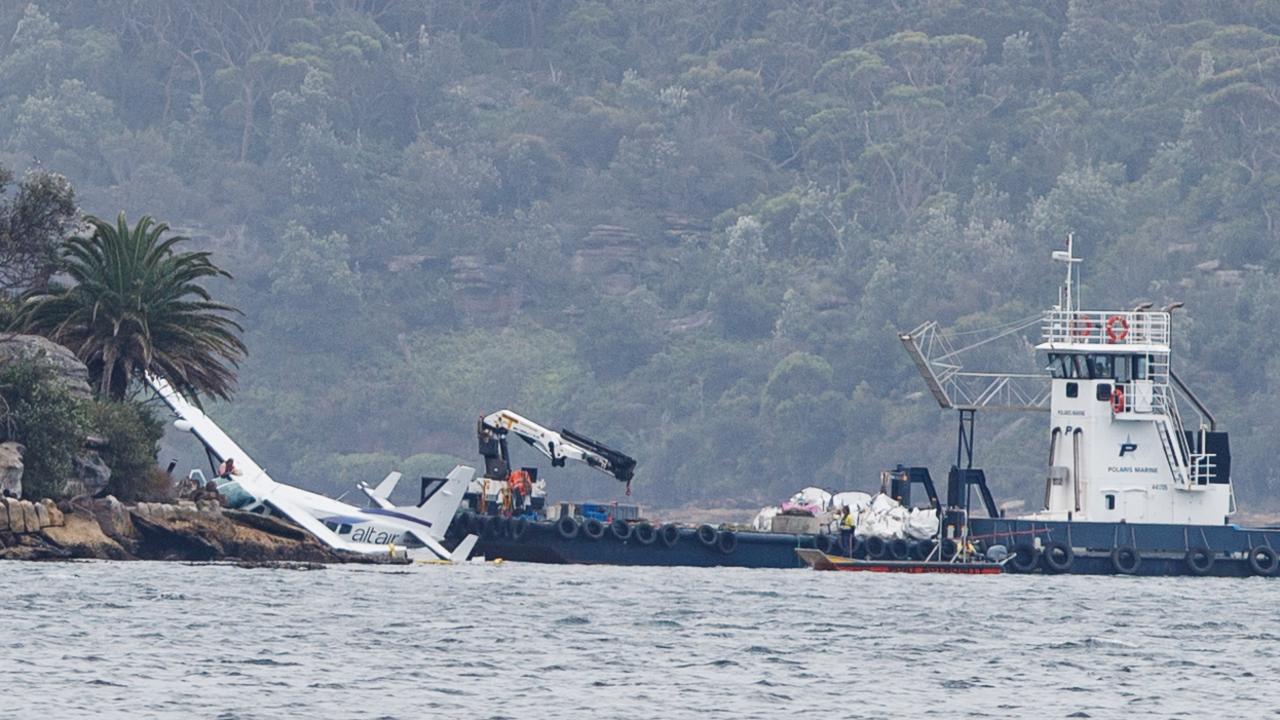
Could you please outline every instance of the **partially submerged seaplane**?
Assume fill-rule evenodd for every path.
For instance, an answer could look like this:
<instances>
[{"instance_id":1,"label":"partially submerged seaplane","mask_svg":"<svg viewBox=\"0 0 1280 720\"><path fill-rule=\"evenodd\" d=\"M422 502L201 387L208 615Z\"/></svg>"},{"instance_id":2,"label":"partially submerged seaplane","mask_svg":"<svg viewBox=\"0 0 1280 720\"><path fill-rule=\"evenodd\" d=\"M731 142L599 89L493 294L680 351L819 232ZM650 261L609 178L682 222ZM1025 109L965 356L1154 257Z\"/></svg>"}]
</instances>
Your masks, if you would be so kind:
<instances>
[{"instance_id":1,"label":"partially submerged seaplane","mask_svg":"<svg viewBox=\"0 0 1280 720\"><path fill-rule=\"evenodd\" d=\"M363 554L386 555L405 555L413 560L463 561L467 559L478 538L470 534L451 552L441 542L475 473L474 468L458 465L444 478L424 478L421 498L416 506L395 506L387 498L399 479L399 473L391 473L376 487L358 486L377 507L362 508L276 481L210 419L172 388L164 379L148 374L145 380L176 416L175 426L191 433L201 442L212 460L220 462L233 457L239 474L219 479L218 489L227 499L230 507L251 512L284 517L298 524L322 542L335 549Z\"/></svg>"}]
</instances>

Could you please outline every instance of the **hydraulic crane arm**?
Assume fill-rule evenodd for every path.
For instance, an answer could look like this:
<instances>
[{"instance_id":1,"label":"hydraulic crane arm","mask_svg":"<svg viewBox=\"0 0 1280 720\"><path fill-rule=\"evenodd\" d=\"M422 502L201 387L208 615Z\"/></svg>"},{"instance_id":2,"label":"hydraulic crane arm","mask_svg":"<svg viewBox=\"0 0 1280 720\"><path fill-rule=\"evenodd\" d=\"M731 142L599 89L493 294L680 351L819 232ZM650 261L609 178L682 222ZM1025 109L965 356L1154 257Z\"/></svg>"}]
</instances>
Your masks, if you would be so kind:
<instances>
[{"instance_id":1,"label":"hydraulic crane arm","mask_svg":"<svg viewBox=\"0 0 1280 720\"><path fill-rule=\"evenodd\" d=\"M582 435L569 430L553 431L509 410L501 410L484 417L478 422L477 431L480 452L485 459L486 477L504 479L510 471L510 465L507 444L507 434L513 434L549 458L554 467L563 466L567 460L575 460L613 476L619 481L628 483L633 479L636 460Z\"/></svg>"}]
</instances>

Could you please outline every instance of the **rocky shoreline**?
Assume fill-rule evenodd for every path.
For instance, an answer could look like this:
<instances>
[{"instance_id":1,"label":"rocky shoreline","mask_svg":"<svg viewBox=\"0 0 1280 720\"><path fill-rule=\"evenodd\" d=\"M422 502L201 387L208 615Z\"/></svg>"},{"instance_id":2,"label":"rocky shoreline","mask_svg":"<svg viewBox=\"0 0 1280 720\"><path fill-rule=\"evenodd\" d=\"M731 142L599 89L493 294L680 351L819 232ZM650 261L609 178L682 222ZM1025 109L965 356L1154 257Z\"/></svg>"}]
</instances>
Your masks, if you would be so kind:
<instances>
[{"instance_id":1,"label":"rocky shoreline","mask_svg":"<svg viewBox=\"0 0 1280 720\"><path fill-rule=\"evenodd\" d=\"M51 500L31 501L0 497L0 559L23 560L107 559L112 560L229 561L245 564L383 562L387 560L331 550L295 524L265 516L228 509L211 500L125 505L110 495L102 498L80 497L55 503Z\"/></svg>"}]
</instances>

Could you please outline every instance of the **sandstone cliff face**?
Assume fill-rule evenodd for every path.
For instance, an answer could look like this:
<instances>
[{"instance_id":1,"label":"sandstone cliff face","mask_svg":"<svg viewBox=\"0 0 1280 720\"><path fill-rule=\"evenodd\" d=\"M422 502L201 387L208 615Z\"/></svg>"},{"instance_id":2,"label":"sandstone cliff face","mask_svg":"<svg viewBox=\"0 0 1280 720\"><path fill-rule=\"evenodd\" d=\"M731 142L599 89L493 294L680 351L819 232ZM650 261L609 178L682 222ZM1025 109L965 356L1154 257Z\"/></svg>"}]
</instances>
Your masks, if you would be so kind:
<instances>
[{"instance_id":1,"label":"sandstone cliff face","mask_svg":"<svg viewBox=\"0 0 1280 720\"><path fill-rule=\"evenodd\" d=\"M570 267L577 274L588 276L598 283L604 293L617 296L626 294L638 286L637 273L643 254L642 244L638 236L627 228L610 225L595 225L580 242L570 261Z\"/></svg>"},{"instance_id":2,"label":"sandstone cliff face","mask_svg":"<svg viewBox=\"0 0 1280 720\"><path fill-rule=\"evenodd\" d=\"M478 255L458 255L450 261L450 280L455 306L472 321L482 324L504 324L512 314L521 308L520 292L507 280L505 266L493 263Z\"/></svg>"}]
</instances>

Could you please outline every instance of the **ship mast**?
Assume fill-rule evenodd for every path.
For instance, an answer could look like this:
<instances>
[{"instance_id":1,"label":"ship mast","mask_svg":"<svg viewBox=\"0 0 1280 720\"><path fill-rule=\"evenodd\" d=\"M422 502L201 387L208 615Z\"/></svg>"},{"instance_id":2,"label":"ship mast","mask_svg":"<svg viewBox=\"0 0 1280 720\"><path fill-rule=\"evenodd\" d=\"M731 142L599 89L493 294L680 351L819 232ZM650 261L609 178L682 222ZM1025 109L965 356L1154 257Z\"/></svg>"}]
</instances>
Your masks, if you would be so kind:
<instances>
[{"instance_id":1,"label":"ship mast","mask_svg":"<svg viewBox=\"0 0 1280 720\"><path fill-rule=\"evenodd\" d=\"M1079 300L1078 277L1074 274L1075 265L1081 262L1081 258L1076 258L1073 253L1074 233L1069 233L1067 237L1067 249L1063 251L1053 251L1051 256L1054 261L1066 263L1066 276L1064 284L1059 288L1059 304L1053 309L1068 312L1073 312L1079 307Z\"/></svg>"}]
</instances>

